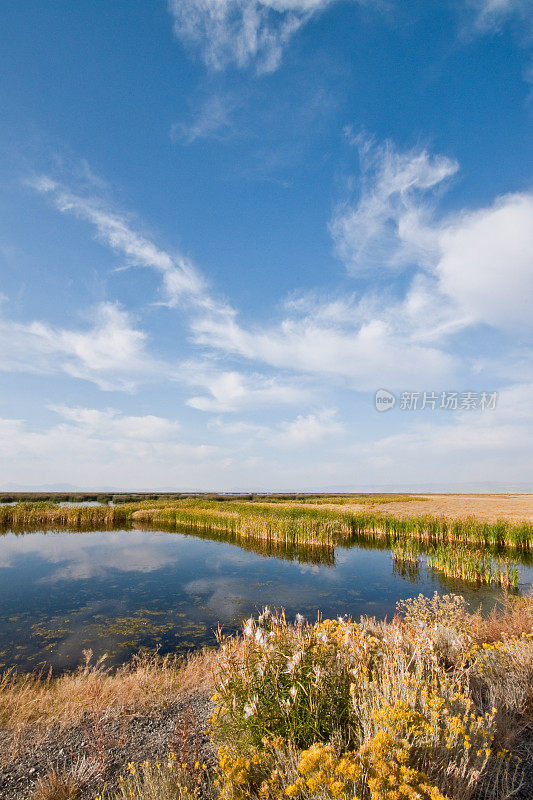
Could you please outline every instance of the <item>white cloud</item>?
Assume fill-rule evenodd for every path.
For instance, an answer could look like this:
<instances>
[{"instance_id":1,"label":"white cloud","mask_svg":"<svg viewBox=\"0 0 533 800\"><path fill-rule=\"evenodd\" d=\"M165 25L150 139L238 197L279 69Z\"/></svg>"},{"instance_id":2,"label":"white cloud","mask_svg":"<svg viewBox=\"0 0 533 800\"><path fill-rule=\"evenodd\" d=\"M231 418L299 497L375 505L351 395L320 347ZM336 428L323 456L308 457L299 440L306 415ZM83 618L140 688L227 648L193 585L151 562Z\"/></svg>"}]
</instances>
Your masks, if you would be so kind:
<instances>
[{"instance_id":1,"label":"white cloud","mask_svg":"<svg viewBox=\"0 0 533 800\"><path fill-rule=\"evenodd\" d=\"M310 393L285 381L256 374L244 375L236 371L219 371L207 365L191 363L182 365L180 372L183 379L195 386L200 386L207 391L208 395L193 396L186 403L197 410L212 412L230 412L240 410L244 408L278 404L291 404L307 402Z\"/></svg>"},{"instance_id":2,"label":"white cloud","mask_svg":"<svg viewBox=\"0 0 533 800\"><path fill-rule=\"evenodd\" d=\"M434 194L445 179L456 173L457 163L445 157L433 157L424 150L398 153L390 142L380 148L359 137L358 143L364 168L362 192L357 201L337 212L331 224L339 250L345 253L350 272L377 263L412 272L403 295L398 298L369 282L361 296L338 297L292 296L286 301L281 321L257 328L241 323L232 307L213 299L205 290L205 282L195 268L193 284L167 253L125 224L123 216L108 209L102 218L93 212L99 203L73 200L73 194L44 184L41 191L53 192L58 209L77 212L94 223L109 245L131 255L139 262L161 274L169 297L187 296L194 342L209 349L295 373L330 377L356 390L371 391L378 386L422 388L450 383L460 363L447 346L449 336L477 323L506 328L529 322L527 299L530 294L532 253L532 195L525 193L501 198L485 209L437 218ZM301 395L285 380L264 377L256 372L247 376L235 370L192 370L186 364L179 375L183 381L201 386L208 392L190 397L189 406L206 411L233 411L247 406L300 401ZM178 284L175 292L168 290L168 275L175 276Z\"/></svg>"},{"instance_id":3,"label":"white cloud","mask_svg":"<svg viewBox=\"0 0 533 800\"><path fill-rule=\"evenodd\" d=\"M435 269L442 293L449 297L473 320L513 331L518 327L533 327L533 315L531 309L531 299L533 295L533 194L523 193L499 198L491 207L460 216L457 220L444 226L440 231L439 240L441 254Z\"/></svg>"},{"instance_id":4,"label":"white cloud","mask_svg":"<svg viewBox=\"0 0 533 800\"><path fill-rule=\"evenodd\" d=\"M317 414L299 415L295 420L281 424L278 436L278 442L288 447L309 445L324 441L343 433L344 427L341 422L336 419L336 411L327 409Z\"/></svg>"},{"instance_id":5,"label":"white cloud","mask_svg":"<svg viewBox=\"0 0 533 800\"><path fill-rule=\"evenodd\" d=\"M240 326L235 319L204 317L192 321L196 342L230 353L266 363L275 367L346 379L353 388L360 390L374 390L377 381L395 387L408 382L416 386L425 381L439 382L451 374L455 360L437 348L417 343L409 330L397 327L397 322L392 314L388 317L362 320L355 316L352 322L344 325L320 321L311 316L287 317L278 326L256 330L248 330Z\"/></svg>"},{"instance_id":6,"label":"white cloud","mask_svg":"<svg viewBox=\"0 0 533 800\"><path fill-rule=\"evenodd\" d=\"M222 139L229 135L233 129L232 114L235 105L234 101L227 96L221 96L216 94L207 98L188 122L175 123L171 130L171 138L183 144L189 145L199 139Z\"/></svg>"},{"instance_id":7,"label":"white cloud","mask_svg":"<svg viewBox=\"0 0 533 800\"><path fill-rule=\"evenodd\" d=\"M249 423L241 421L229 422L225 419L217 419L211 422L209 426L211 430L233 437L238 437L239 445L243 449L255 447L259 441L263 453L265 447L281 450L288 450L295 451L300 448L326 441L330 446L335 438L345 432L345 425L338 419L336 409L325 409L307 414L300 414L294 419L281 421L270 425Z\"/></svg>"},{"instance_id":8,"label":"white cloud","mask_svg":"<svg viewBox=\"0 0 533 800\"><path fill-rule=\"evenodd\" d=\"M96 228L100 239L114 250L123 254L131 265L151 268L161 274L168 304L175 305L182 298L192 298L198 302L208 302L203 280L189 259L179 254L173 255L159 248L147 237L135 231L126 216L108 207L100 200L77 195L46 176L42 176L29 182L38 192L50 195L57 208L64 213L71 213L92 223Z\"/></svg>"},{"instance_id":9,"label":"white cloud","mask_svg":"<svg viewBox=\"0 0 533 800\"><path fill-rule=\"evenodd\" d=\"M3 354L0 369L7 371L18 371L51 374L63 373L93 382L104 390L120 389L128 391L132 390L139 379L154 376L164 368L160 362L149 357L145 349L146 334L134 327L128 314L116 304L106 302L98 305L92 313L89 327L83 331L51 326L42 322L18 323L8 320L0 320L0 348Z\"/></svg>"},{"instance_id":10,"label":"white cloud","mask_svg":"<svg viewBox=\"0 0 533 800\"><path fill-rule=\"evenodd\" d=\"M83 430L89 435L104 439L116 437L144 441L168 441L176 436L181 427L178 422L152 415L136 416L125 415L114 409L99 410L82 407L71 407L63 405L49 406L54 411L63 417L70 424L74 425Z\"/></svg>"},{"instance_id":11,"label":"white cloud","mask_svg":"<svg viewBox=\"0 0 533 800\"><path fill-rule=\"evenodd\" d=\"M174 19L174 32L180 40L199 49L207 66L217 71L231 65L242 68L254 62L258 72L268 73L274 71L280 64L284 48L301 26L307 23L314 14L333 4L337 0L170 0L169 7Z\"/></svg>"},{"instance_id":12,"label":"white cloud","mask_svg":"<svg viewBox=\"0 0 533 800\"><path fill-rule=\"evenodd\" d=\"M435 236L427 223L432 207L425 196L458 171L458 162L443 156L430 156L426 150L413 150L403 153L398 151L390 141L378 147L364 137L356 137L352 142L358 146L362 173L360 198L355 204L347 203L338 207L330 224L330 230L336 245L337 252L351 274L370 272L380 273L387 269L414 259L425 261L432 256L435 246Z\"/></svg>"},{"instance_id":13,"label":"white cloud","mask_svg":"<svg viewBox=\"0 0 533 800\"><path fill-rule=\"evenodd\" d=\"M366 271L370 277L379 277L384 268L418 268L403 303L394 310L419 331L421 341L435 336L435 331L445 334L478 323L505 329L532 325L533 321L528 302L533 293L533 193L525 192L497 198L492 205L473 211L460 212L437 218L434 202L428 203L424 193L432 190L457 171L457 164L449 159L429 156L426 151L397 152L391 143L378 148L359 138L364 166L361 195L358 201L337 209L330 226L339 253L351 273ZM426 336L421 323L424 318L428 329Z\"/></svg>"},{"instance_id":14,"label":"white cloud","mask_svg":"<svg viewBox=\"0 0 533 800\"><path fill-rule=\"evenodd\" d=\"M217 471L222 455L217 447L211 444L188 444L180 427L176 421L152 415L132 416L113 409L104 410L56 405L53 409L62 418L58 423L38 431L32 430L24 420L0 419L0 453L5 470L0 475L0 483L14 482L38 483L44 473L50 483L64 482L66 476L74 485L89 486L99 485L141 487L177 485L193 485L200 474L205 479L205 463Z\"/></svg>"},{"instance_id":15,"label":"white cloud","mask_svg":"<svg viewBox=\"0 0 533 800\"><path fill-rule=\"evenodd\" d=\"M102 212L98 200L89 201L61 188L47 178L36 185L41 192L52 193L56 206L63 212L73 212L92 222L108 245L162 275L165 290L171 304L185 296L192 313L190 323L196 343L278 368L299 372L337 376L348 381L354 389L374 389L377 380L394 388L407 380L414 386L425 379L438 382L453 369L453 359L424 341L406 310L399 307L387 310L372 298L363 298L357 303L338 299L325 303L315 302L314 308L305 310L303 302L294 299L286 305L290 314L279 325L261 330L248 329L238 324L236 311L214 299L206 292L204 280L196 269L190 274L175 263L170 255L136 232L125 220L124 216L109 208ZM209 393L208 397L194 396L188 403L195 408L208 411L232 410L252 403L297 402L302 396L284 381L266 379L256 374L244 379L233 371L202 379ZM419 185L431 184L434 179L431 166L422 163ZM431 315L432 325L443 316L442 312ZM180 375L187 380L186 369Z\"/></svg>"}]
</instances>

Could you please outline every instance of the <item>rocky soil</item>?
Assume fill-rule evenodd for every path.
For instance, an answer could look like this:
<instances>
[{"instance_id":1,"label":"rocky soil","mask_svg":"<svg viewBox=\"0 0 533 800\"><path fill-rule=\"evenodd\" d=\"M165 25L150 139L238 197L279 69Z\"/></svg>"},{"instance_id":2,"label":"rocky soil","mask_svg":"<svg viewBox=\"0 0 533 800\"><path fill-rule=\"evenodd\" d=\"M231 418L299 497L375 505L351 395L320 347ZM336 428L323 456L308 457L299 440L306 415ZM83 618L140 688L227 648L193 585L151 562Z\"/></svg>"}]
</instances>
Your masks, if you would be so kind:
<instances>
[{"instance_id":1,"label":"rocky soil","mask_svg":"<svg viewBox=\"0 0 533 800\"><path fill-rule=\"evenodd\" d=\"M14 742L12 733L0 730L0 800L26 800L31 797L32 788L37 780L51 769L74 771L85 778L79 800L92 800L99 793L114 786L130 761L157 760L173 749L179 755L187 751L192 757L196 752L199 760L214 766L216 758L213 746L206 731L213 706L207 694L195 694L149 716L135 716L123 718L97 719L88 716L72 727L53 727L44 732L25 734L19 742Z\"/></svg>"}]
</instances>

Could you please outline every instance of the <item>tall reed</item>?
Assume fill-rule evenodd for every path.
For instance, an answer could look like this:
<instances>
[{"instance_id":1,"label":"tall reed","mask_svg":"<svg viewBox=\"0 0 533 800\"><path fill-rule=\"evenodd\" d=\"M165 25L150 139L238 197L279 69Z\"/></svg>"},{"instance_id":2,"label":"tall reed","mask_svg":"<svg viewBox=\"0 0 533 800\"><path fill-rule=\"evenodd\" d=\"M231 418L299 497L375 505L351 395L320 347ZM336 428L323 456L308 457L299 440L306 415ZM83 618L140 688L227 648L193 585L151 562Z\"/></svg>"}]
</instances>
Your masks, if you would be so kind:
<instances>
[{"instance_id":1,"label":"tall reed","mask_svg":"<svg viewBox=\"0 0 533 800\"><path fill-rule=\"evenodd\" d=\"M476 550L472 550L464 547L454 548L447 547L437 549L428 556L428 564L432 570L443 573L447 577L453 577L480 585L494 585L516 590L518 586L518 568L506 559L493 559L486 553Z\"/></svg>"},{"instance_id":2,"label":"tall reed","mask_svg":"<svg viewBox=\"0 0 533 800\"><path fill-rule=\"evenodd\" d=\"M202 499L186 499L177 501L159 500L110 505L66 507L51 503L22 503L0 506L0 525L13 528L61 526L79 528L83 526L116 526L135 521L154 526L163 524L184 525L192 529L234 534L244 540L250 539L292 545L328 545L347 544L358 539L384 543L390 547L399 542L415 541L428 547L443 546L465 546L527 554L533 552L533 524L529 522L514 523L506 520L489 522L470 517L455 519L425 515L400 518L391 514L369 511L353 512L340 507L333 509L323 507L282 504L206 500Z\"/></svg>"}]
</instances>

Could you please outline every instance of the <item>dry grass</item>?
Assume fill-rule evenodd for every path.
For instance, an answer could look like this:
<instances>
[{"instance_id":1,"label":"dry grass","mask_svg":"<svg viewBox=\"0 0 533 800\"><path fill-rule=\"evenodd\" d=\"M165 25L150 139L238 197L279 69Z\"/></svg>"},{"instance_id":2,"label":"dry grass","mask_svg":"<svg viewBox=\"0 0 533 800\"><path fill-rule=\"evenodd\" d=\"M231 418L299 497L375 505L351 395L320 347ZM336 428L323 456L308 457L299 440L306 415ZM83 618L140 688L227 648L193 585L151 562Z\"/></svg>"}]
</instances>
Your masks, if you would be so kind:
<instances>
[{"instance_id":1,"label":"dry grass","mask_svg":"<svg viewBox=\"0 0 533 800\"><path fill-rule=\"evenodd\" d=\"M32 674L18 675L11 670L0 677L0 726L19 733L27 729L45 728L55 724L62 726L78 723L86 713L102 718L117 717L126 714L153 712L175 701L179 697L195 691L210 690L216 668L216 657L214 651L205 650L184 659L172 656L163 657L142 655L113 672L106 668L104 659L92 663L92 652L86 650L86 663L76 671L54 677L50 674Z\"/></svg>"},{"instance_id":2,"label":"dry grass","mask_svg":"<svg viewBox=\"0 0 533 800\"><path fill-rule=\"evenodd\" d=\"M80 789L79 785L69 773L61 771L51 770L44 776L37 781L31 795L31 800L78 800L80 793Z\"/></svg>"},{"instance_id":3,"label":"dry grass","mask_svg":"<svg viewBox=\"0 0 533 800\"><path fill-rule=\"evenodd\" d=\"M475 625L471 628L471 633L474 643L479 644L493 642L507 637L520 636L524 633L529 633L533 631L533 593L522 596L515 596L511 595L504 598L500 609L495 609L488 617L484 618L479 614L474 617Z\"/></svg>"},{"instance_id":4,"label":"dry grass","mask_svg":"<svg viewBox=\"0 0 533 800\"><path fill-rule=\"evenodd\" d=\"M45 775L38 779L34 785L30 796L31 800L78 800L84 788L89 786L94 779L100 774L100 766L92 759L82 756L72 763L68 769L56 767L49 769Z\"/></svg>"}]
</instances>

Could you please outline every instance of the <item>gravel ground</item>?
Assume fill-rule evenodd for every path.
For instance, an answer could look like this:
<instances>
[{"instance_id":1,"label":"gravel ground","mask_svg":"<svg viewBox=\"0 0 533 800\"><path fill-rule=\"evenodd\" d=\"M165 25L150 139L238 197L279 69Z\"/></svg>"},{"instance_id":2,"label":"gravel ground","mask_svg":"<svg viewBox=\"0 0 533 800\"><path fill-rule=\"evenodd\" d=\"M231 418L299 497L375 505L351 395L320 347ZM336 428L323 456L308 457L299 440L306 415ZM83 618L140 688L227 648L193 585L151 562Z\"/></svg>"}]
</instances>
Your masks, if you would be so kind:
<instances>
[{"instance_id":1,"label":"gravel ground","mask_svg":"<svg viewBox=\"0 0 533 800\"><path fill-rule=\"evenodd\" d=\"M205 733L213 706L207 694L195 694L153 715L97 721L89 716L73 727L53 727L37 739L34 733L27 735L21 743L15 758L10 757L12 735L0 730L0 800L26 800L30 797L34 783L51 768L70 770L75 765L90 764L100 772L88 781L80 795L80 800L90 800L107 787L115 786L119 775L123 773L128 762L157 759L169 752L170 745L184 741L185 729L192 748L198 747L199 760L214 766L216 758L212 743Z\"/></svg>"},{"instance_id":2,"label":"gravel ground","mask_svg":"<svg viewBox=\"0 0 533 800\"><path fill-rule=\"evenodd\" d=\"M208 694L197 693L152 715L113 719L98 722L89 716L73 727L52 727L37 739L34 733L29 733L19 747L16 758L9 757L13 740L12 735L0 729L0 800L30 800L33 784L50 769L69 770L79 763L93 764L99 773L91 777L81 791L79 800L94 800L95 796L106 789L116 787L119 774L123 774L129 761L156 760L173 748L180 754L180 742L188 741L191 753L197 751L198 759L213 768L216 763L215 749L209 737L205 733L213 707ZM524 768L523 783L519 791L513 795L514 800L533 800L533 747L527 731L521 747ZM476 798L482 800L486 795L480 785Z\"/></svg>"}]
</instances>

